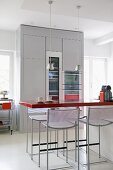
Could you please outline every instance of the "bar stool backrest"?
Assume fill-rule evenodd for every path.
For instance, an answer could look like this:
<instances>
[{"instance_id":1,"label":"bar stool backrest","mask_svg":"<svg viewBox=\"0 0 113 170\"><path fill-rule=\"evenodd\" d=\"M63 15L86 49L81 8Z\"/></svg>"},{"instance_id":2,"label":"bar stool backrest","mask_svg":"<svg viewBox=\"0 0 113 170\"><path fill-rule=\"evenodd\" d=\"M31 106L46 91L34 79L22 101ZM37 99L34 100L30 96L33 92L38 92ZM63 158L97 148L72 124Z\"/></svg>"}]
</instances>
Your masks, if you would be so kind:
<instances>
[{"instance_id":1,"label":"bar stool backrest","mask_svg":"<svg viewBox=\"0 0 113 170\"><path fill-rule=\"evenodd\" d=\"M113 121L113 107L109 107L108 105L107 107L103 106L105 107L101 106L99 107L89 107L88 110L88 119L91 120L103 120L112 119Z\"/></svg>"},{"instance_id":2,"label":"bar stool backrest","mask_svg":"<svg viewBox=\"0 0 113 170\"><path fill-rule=\"evenodd\" d=\"M67 108L63 109L49 109L48 112L48 118L47 119L48 123L53 122L72 122L76 123L78 121L79 113L79 108L75 109L70 109Z\"/></svg>"},{"instance_id":3,"label":"bar stool backrest","mask_svg":"<svg viewBox=\"0 0 113 170\"><path fill-rule=\"evenodd\" d=\"M47 113L48 109L49 108L28 108L28 114L32 114L36 115L34 114L38 115L36 114L42 114L40 115Z\"/></svg>"}]
</instances>

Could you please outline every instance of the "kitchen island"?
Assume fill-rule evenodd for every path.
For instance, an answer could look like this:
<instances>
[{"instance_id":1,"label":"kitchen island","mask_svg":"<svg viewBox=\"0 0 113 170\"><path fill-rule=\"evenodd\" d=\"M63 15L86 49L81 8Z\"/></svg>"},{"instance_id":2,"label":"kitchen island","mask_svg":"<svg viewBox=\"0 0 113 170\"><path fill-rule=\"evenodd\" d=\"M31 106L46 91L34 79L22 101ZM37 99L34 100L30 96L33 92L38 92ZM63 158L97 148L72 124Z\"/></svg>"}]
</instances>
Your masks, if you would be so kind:
<instances>
[{"instance_id":1,"label":"kitchen island","mask_svg":"<svg viewBox=\"0 0 113 170\"><path fill-rule=\"evenodd\" d=\"M24 108L27 108L28 111L29 107L31 109L36 108L34 109L39 108L48 108L65 107L82 107L95 106L99 107L97 106L113 106L113 102L112 101L108 102L100 102L99 100L91 101L79 101L63 102L58 102L52 101L54 102L50 102L36 103L38 102L31 100L33 101L20 101L20 105ZM101 147L103 148L101 152L102 154L103 155L109 159L113 161L113 149L112 145L113 139L113 135L112 130L113 126L109 126L108 128L104 129L103 128L101 132L102 136L101 138L103 142ZM96 140L96 143L98 143L98 129L94 127L91 127L91 136L90 134L91 139L91 143ZM110 142L111 141L112 141L111 144L108 145L108 137ZM26 114L26 115L28 119L28 114ZM107 153L106 151L107 149ZM28 120L27 121L28 123ZM27 128L28 130L28 127ZM96 135L93 135L94 134Z\"/></svg>"}]
</instances>

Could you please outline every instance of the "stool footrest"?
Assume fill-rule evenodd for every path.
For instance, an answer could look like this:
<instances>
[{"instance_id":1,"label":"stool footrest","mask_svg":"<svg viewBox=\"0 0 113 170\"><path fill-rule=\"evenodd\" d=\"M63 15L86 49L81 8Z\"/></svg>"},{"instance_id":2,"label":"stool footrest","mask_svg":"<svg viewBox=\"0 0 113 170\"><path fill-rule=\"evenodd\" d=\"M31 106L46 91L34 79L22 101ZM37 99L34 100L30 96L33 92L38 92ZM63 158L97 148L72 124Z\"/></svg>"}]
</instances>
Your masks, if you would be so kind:
<instances>
[{"instance_id":1,"label":"stool footrest","mask_svg":"<svg viewBox=\"0 0 113 170\"><path fill-rule=\"evenodd\" d=\"M68 147L60 147L56 148L49 148L48 151L54 150L66 149ZM42 152L47 151L47 149L41 149L40 152Z\"/></svg>"},{"instance_id":2,"label":"stool footrest","mask_svg":"<svg viewBox=\"0 0 113 170\"><path fill-rule=\"evenodd\" d=\"M90 143L89 146L98 145L101 143ZM87 144L83 144L79 145L79 147L84 147L89 145ZM78 145L75 146L78 147Z\"/></svg>"},{"instance_id":3,"label":"stool footrest","mask_svg":"<svg viewBox=\"0 0 113 170\"><path fill-rule=\"evenodd\" d=\"M67 141L69 143L75 142L75 141L76 140L69 140ZM86 141L86 139L83 139L79 140L80 143L81 142ZM79 142L78 141L77 139L76 142ZM65 142L64 140L64 143L66 143L66 140Z\"/></svg>"},{"instance_id":4,"label":"stool footrest","mask_svg":"<svg viewBox=\"0 0 113 170\"><path fill-rule=\"evenodd\" d=\"M48 144L56 144L59 142L49 142ZM48 145L46 144L48 143L40 143L40 145ZM39 144L32 144L32 146L39 146Z\"/></svg>"}]
</instances>

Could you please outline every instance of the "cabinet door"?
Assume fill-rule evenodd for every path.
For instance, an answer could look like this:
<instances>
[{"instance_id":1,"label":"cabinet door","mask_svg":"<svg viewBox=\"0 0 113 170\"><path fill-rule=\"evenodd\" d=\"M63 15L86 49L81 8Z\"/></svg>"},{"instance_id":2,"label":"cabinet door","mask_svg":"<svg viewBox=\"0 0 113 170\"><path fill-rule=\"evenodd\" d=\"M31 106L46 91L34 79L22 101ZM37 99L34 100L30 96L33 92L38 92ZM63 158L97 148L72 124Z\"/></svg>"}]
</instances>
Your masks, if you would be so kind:
<instances>
[{"instance_id":1,"label":"cabinet door","mask_svg":"<svg viewBox=\"0 0 113 170\"><path fill-rule=\"evenodd\" d=\"M63 39L63 68L64 72L66 70L74 70L76 65L81 65L81 50L83 49L80 49L81 45L80 47L80 42L79 40L75 40Z\"/></svg>"},{"instance_id":2,"label":"cabinet door","mask_svg":"<svg viewBox=\"0 0 113 170\"><path fill-rule=\"evenodd\" d=\"M26 58L38 58L45 59L45 37L41 37L28 35L24 35L24 40L23 47L24 45L23 53L23 57Z\"/></svg>"},{"instance_id":3,"label":"cabinet door","mask_svg":"<svg viewBox=\"0 0 113 170\"><path fill-rule=\"evenodd\" d=\"M24 99L28 100L32 100L33 98L35 101L38 96L40 97L44 97L45 99L45 61L41 59L25 59L24 61L23 78L23 92L22 97L23 95Z\"/></svg>"},{"instance_id":4,"label":"cabinet door","mask_svg":"<svg viewBox=\"0 0 113 170\"><path fill-rule=\"evenodd\" d=\"M61 75L62 71L62 54L61 52L57 52L47 51L46 54L46 97L49 97L53 99L51 100L61 100L62 95L61 92L61 87L62 83L61 85L62 79ZM52 64L52 67L49 66Z\"/></svg>"}]
</instances>

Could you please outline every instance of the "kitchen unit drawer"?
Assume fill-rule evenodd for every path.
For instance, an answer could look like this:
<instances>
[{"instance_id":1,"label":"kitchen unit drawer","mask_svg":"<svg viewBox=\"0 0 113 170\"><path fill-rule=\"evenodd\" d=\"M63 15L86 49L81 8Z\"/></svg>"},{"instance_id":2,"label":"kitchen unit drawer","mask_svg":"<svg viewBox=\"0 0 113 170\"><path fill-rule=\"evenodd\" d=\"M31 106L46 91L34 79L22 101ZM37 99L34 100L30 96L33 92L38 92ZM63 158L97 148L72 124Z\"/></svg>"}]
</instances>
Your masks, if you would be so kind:
<instances>
[{"instance_id":1,"label":"kitchen unit drawer","mask_svg":"<svg viewBox=\"0 0 113 170\"><path fill-rule=\"evenodd\" d=\"M67 94L66 96L65 94L65 101L79 101L79 94L74 94L76 95L71 94Z\"/></svg>"}]
</instances>

